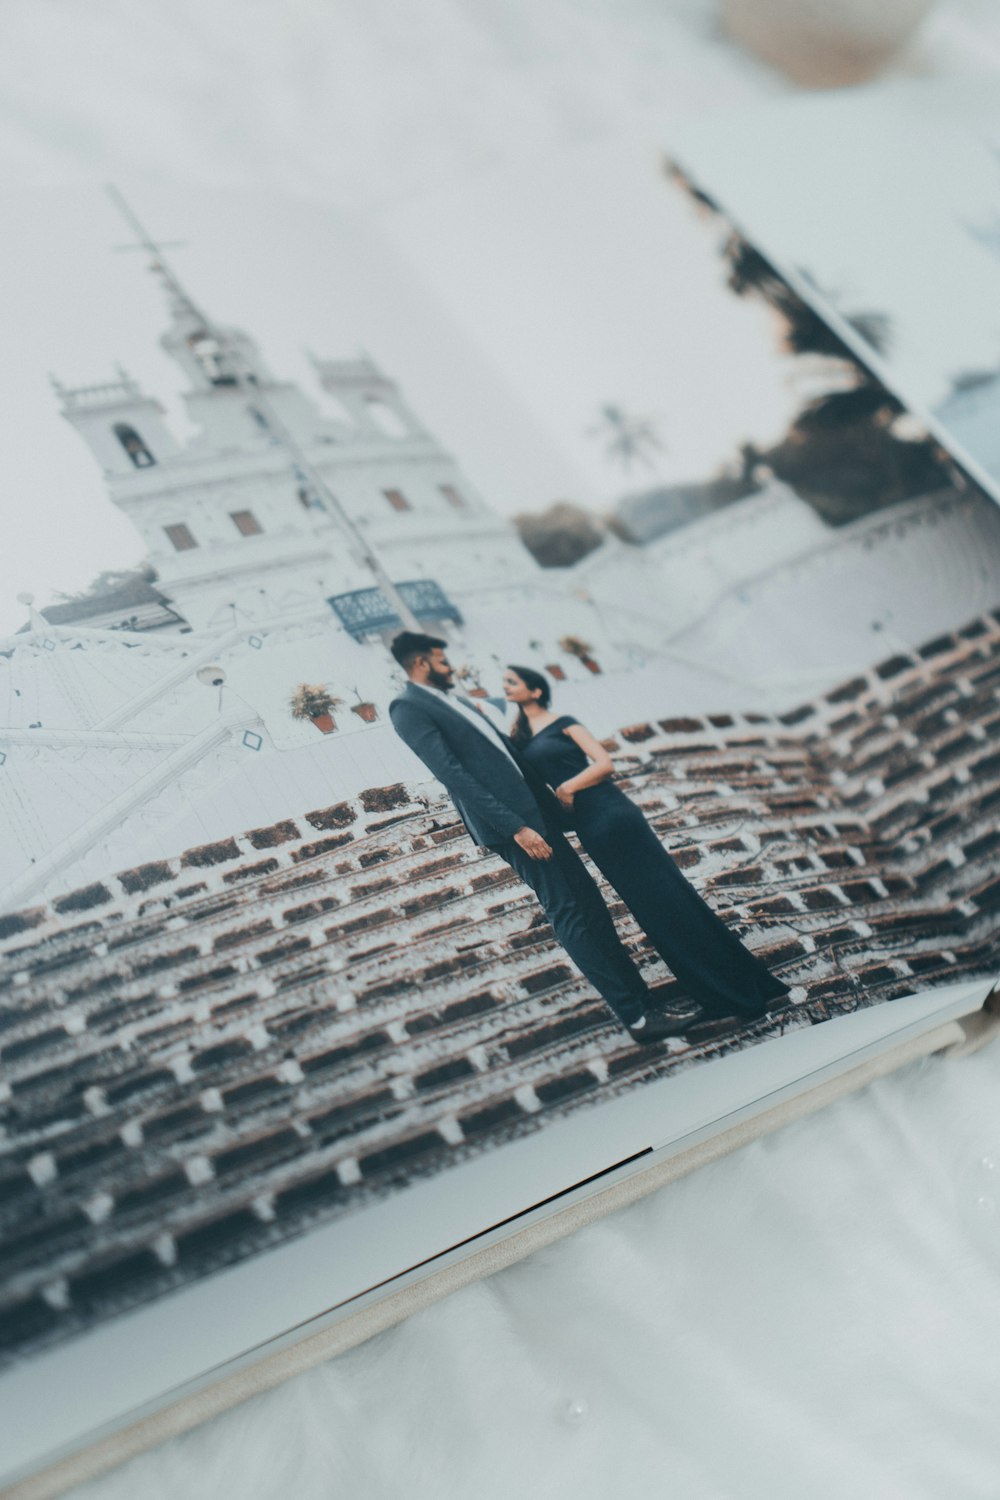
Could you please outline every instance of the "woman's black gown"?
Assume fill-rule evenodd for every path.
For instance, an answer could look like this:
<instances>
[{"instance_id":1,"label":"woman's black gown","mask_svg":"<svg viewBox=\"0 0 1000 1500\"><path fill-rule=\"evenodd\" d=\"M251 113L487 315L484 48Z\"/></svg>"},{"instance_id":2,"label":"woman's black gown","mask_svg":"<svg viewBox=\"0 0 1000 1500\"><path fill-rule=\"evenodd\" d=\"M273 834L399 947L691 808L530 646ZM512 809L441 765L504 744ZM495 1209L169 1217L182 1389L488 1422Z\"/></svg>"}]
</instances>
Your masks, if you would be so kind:
<instances>
[{"instance_id":1,"label":"woman's black gown","mask_svg":"<svg viewBox=\"0 0 1000 1500\"><path fill-rule=\"evenodd\" d=\"M575 793L572 812L573 827L585 851L620 896L686 993L712 1015L759 1016L790 991L740 941L687 881L640 810L610 779ZM563 731L579 721L565 714L535 734L530 741L517 747L526 761L553 788L581 773L590 763L581 748Z\"/></svg>"}]
</instances>

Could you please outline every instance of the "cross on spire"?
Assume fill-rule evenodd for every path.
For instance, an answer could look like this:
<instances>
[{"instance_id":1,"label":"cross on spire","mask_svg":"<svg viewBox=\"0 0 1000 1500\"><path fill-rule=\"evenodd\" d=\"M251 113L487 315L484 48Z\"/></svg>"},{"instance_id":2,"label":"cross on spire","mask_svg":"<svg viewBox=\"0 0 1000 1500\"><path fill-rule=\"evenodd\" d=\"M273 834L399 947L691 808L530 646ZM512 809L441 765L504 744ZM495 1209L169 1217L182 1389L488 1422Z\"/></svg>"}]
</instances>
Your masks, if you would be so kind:
<instances>
[{"instance_id":1,"label":"cross on spire","mask_svg":"<svg viewBox=\"0 0 1000 1500\"><path fill-rule=\"evenodd\" d=\"M189 313L208 327L208 320L167 260L163 252L168 249L186 247L186 241L158 241L149 233L119 189L111 183L106 188L109 197L136 237L136 242L114 247L120 252L142 251L150 255L150 269L157 275L172 301L175 311Z\"/></svg>"}]
</instances>

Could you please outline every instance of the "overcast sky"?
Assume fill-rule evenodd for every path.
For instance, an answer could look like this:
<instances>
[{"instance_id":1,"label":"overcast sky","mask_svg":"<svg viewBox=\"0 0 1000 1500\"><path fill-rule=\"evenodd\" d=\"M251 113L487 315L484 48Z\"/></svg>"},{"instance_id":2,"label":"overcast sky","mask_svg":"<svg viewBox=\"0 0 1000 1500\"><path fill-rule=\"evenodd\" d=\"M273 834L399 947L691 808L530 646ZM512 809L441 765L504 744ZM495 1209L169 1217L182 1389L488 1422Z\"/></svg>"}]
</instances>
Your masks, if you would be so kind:
<instances>
[{"instance_id":1,"label":"overcast sky","mask_svg":"<svg viewBox=\"0 0 1000 1500\"><path fill-rule=\"evenodd\" d=\"M779 436L798 402L789 362L778 353L768 312L727 292L714 229L699 219L684 195L661 178L655 152L623 143L506 165L453 192L423 194L368 225L334 208L264 193L123 184L154 236L187 242L170 256L194 294L217 319L250 329L274 372L313 385L306 349L338 357L366 348L400 383L419 414L455 455L492 505L506 514L568 498L600 509L626 489L713 473L746 437L764 441ZM0 292L7 353L0 369L0 400L9 419L2 457L5 492L19 519L0 557L0 630L14 630L25 616L16 594L31 590L40 603L83 586L103 568L130 565L140 556L136 536L110 503L89 451L58 413L47 372L69 385L110 379L117 360L168 406L171 421L181 430L180 372L157 346L166 318L161 292L139 254L114 251L130 236L97 183L92 186L6 194ZM601 406L611 401L653 420L665 446L655 469L626 474L609 463L593 429Z\"/></svg>"}]
</instances>

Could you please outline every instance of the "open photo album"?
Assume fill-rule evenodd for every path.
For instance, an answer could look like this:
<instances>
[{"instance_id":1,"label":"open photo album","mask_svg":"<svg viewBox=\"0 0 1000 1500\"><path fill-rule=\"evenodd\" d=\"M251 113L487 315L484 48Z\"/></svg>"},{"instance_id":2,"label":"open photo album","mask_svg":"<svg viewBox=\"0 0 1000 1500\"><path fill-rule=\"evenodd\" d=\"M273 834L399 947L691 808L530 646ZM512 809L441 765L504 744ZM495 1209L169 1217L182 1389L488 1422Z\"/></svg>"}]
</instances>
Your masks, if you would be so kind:
<instances>
[{"instance_id":1,"label":"open photo album","mask_svg":"<svg viewBox=\"0 0 1000 1500\"><path fill-rule=\"evenodd\" d=\"M976 1038L1000 968L1000 509L937 429L931 431L681 161L622 142L530 160L362 217L297 199L153 184L5 195L3 457L9 538L0 558L0 1209L3 1477L12 1495L47 1495L372 1331L443 1290L885 1067Z\"/></svg>"}]
</instances>

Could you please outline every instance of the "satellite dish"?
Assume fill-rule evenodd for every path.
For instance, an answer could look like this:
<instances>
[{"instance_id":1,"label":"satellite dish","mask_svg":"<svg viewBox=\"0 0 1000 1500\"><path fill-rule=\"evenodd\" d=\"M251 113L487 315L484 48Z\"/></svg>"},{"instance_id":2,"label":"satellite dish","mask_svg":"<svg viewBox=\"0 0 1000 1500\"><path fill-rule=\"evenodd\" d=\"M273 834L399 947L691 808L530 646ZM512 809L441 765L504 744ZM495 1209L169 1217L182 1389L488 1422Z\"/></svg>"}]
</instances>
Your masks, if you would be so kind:
<instances>
[{"instance_id":1,"label":"satellite dish","mask_svg":"<svg viewBox=\"0 0 1000 1500\"><path fill-rule=\"evenodd\" d=\"M33 593L29 592L21 592L16 597L18 603L29 607L33 605L35 597Z\"/></svg>"},{"instance_id":2,"label":"satellite dish","mask_svg":"<svg viewBox=\"0 0 1000 1500\"><path fill-rule=\"evenodd\" d=\"M199 681L206 686L215 687L220 687L226 682L226 673L220 665L204 665L198 669L196 674Z\"/></svg>"}]
</instances>

